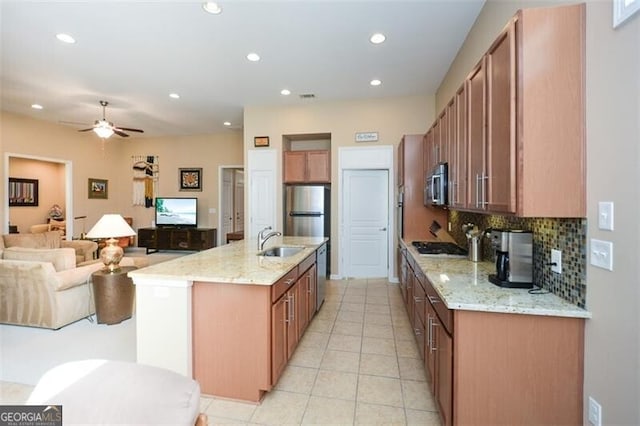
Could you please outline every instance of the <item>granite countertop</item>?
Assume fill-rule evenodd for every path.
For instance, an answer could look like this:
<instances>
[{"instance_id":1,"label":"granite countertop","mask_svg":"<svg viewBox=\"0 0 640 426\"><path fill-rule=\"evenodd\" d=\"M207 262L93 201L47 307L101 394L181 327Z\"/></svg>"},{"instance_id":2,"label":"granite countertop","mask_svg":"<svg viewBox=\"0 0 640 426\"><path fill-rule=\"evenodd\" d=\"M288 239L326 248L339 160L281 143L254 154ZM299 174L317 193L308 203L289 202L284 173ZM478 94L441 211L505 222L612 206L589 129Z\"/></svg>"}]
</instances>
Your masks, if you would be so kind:
<instances>
[{"instance_id":1,"label":"granite countertop","mask_svg":"<svg viewBox=\"0 0 640 426\"><path fill-rule=\"evenodd\" d=\"M259 285L272 285L310 255L328 239L323 237L275 237L269 239L265 245L265 249L280 245L305 247L301 252L289 257L269 257L257 256L257 239L242 240L133 271L128 274L135 282L137 278L145 279L178 280Z\"/></svg>"},{"instance_id":2,"label":"granite countertop","mask_svg":"<svg viewBox=\"0 0 640 426\"><path fill-rule=\"evenodd\" d=\"M512 313L581 318L591 318L591 313L551 293L543 294L530 294L527 289L515 289L499 287L488 281L488 275L495 272L495 265L491 262L472 262L465 258L423 256L409 243L402 241L409 253L422 270L449 309L507 313Z\"/></svg>"}]
</instances>

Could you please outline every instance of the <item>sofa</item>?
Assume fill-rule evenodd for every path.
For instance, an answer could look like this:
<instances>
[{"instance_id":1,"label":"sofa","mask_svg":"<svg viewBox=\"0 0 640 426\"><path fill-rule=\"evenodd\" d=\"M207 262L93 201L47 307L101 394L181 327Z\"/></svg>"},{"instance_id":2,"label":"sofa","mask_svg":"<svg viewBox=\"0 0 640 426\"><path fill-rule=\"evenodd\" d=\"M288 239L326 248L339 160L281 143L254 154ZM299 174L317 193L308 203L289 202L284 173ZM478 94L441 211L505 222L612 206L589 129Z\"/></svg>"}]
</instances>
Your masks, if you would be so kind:
<instances>
[{"instance_id":1,"label":"sofa","mask_svg":"<svg viewBox=\"0 0 640 426\"><path fill-rule=\"evenodd\" d=\"M63 235L58 231L48 231L46 232L10 234L4 235L0 239L0 251L4 248L17 247L36 249L46 249L69 248L74 249L76 257L76 264L80 264L87 261L91 261L95 259L98 248L98 244L89 240L69 240L63 239Z\"/></svg>"},{"instance_id":2,"label":"sofa","mask_svg":"<svg viewBox=\"0 0 640 426\"><path fill-rule=\"evenodd\" d=\"M73 247L37 248L17 246L15 240L6 237L20 234L11 234L0 237L0 323L56 329L94 314L95 310L91 285L91 274L105 267L99 260L85 260L77 264L78 251ZM149 265L145 258L124 258L120 261L120 266L130 266L143 267ZM7 241L14 245L6 246ZM51 234L49 237L55 239Z\"/></svg>"}]
</instances>

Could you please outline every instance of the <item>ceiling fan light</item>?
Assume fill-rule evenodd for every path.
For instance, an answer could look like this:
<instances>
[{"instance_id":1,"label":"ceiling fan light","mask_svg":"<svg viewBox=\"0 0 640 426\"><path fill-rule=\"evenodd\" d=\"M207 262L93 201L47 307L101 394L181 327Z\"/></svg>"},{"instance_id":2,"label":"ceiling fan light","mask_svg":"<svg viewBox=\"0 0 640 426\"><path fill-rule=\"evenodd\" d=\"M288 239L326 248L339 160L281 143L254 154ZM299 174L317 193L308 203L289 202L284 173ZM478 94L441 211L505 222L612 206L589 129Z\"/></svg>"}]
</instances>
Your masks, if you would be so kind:
<instances>
[{"instance_id":1,"label":"ceiling fan light","mask_svg":"<svg viewBox=\"0 0 640 426\"><path fill-rule=\"evenodd\" d=\"M100 138L104 139L108 138L114 134L113 125L105 120L99 120L94 127L93 130Z\"/></svg>"}]
</instances>

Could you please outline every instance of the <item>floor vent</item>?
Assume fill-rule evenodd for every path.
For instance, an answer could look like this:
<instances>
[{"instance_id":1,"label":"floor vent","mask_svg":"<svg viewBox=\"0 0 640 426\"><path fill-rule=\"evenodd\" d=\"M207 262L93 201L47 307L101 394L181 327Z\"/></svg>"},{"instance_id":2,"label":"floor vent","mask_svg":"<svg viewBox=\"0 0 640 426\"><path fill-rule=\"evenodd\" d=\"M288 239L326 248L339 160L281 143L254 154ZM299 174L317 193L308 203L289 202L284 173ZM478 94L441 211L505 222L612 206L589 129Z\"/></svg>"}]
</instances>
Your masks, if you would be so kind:
<instances>
[{"instance_id":1,"label":"floor vent","mask_svg":"<svg viewBox=\"0 0 640 426\"><path fill-rule=\"evenodd\" d=\"M301 94L298 96L302 99L313 99L315 98L315 94L309 93L305 94Z\"/></svg>"}]
</instances>

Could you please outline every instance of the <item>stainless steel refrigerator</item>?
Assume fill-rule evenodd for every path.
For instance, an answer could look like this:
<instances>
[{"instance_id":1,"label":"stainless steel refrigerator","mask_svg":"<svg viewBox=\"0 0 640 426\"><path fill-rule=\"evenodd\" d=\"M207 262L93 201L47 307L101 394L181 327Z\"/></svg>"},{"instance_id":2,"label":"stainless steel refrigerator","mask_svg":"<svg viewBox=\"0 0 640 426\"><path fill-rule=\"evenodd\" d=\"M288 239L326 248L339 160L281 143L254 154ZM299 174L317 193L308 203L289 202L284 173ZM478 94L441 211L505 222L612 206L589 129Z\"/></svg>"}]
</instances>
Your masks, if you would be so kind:
<instances>
[{"instance_id":1,"label":"stainless steel refrigerator","mask_svg":"<svg viewBox=\"0 0 640 426\"><path fill-rule=\"evenodd\" d=\"M330 211L329 207L330 191L328 187L322 186L307 186L298 185L294 186L287 186L285 193L285 236L319 236L330 237L330 227L329 223Z\"/></svg>"}]
</instances>

